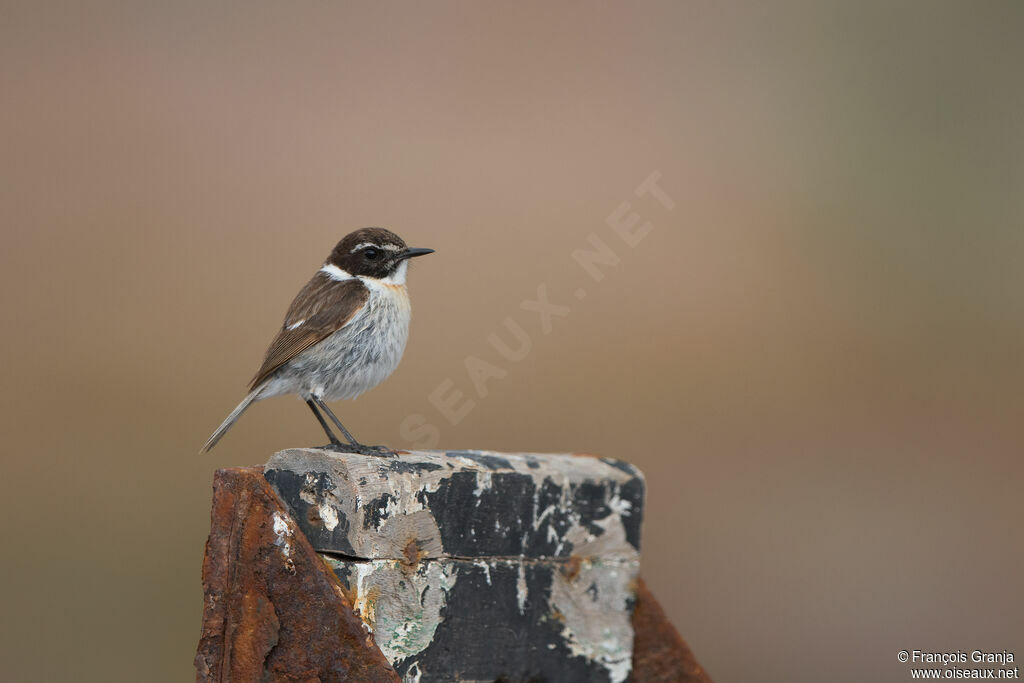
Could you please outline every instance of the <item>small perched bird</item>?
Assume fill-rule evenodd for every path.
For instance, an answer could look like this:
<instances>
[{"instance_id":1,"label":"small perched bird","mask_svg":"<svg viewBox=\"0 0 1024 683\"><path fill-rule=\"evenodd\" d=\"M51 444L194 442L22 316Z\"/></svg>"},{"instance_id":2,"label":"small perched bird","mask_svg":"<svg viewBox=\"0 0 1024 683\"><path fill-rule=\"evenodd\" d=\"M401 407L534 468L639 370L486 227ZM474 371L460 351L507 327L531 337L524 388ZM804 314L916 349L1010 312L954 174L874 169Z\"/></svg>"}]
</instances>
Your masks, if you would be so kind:
<instances>
[{"instance_id":1,"label":"small perched bird","mask_svg":"<svg viewBox=\"0 0 1024 683\"><path fill-rule=\"evenodd\" d=\"M263 363L250 384L250 392L215 431L203 447L203 451L210 450L254 401L295 392L305 401L330 439L330 447L342 451L373 455L395 455L386 447L363 445L356 440L328 407L324 401L354 398L377 385L394 371L401 359L407 339L411 311L406 278L410 258L432 253L433 249L409 248L399 236L383 228L364 228L350 233L339 242L322 266L291 303L281 329L267 350ZM345 445L332 432L322 413L326 414L349 442Z\"/></svg>"}]
</instances>

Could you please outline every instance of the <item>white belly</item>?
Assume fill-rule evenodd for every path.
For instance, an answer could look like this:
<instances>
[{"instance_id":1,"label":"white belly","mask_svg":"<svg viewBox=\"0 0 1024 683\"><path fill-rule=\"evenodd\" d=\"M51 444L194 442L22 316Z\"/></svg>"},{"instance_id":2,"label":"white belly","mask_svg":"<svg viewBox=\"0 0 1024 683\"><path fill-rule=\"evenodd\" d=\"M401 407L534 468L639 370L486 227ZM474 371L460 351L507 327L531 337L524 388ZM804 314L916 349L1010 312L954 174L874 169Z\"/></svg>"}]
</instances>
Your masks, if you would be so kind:
<instances>
[{"instance_id":1,"label":"white belly","mask_svg":"<svg viewBox=\"0 0 1024 683\"><path fill-rule=\"evenodd\" d=\"M391 374L399 364L407 341L410 313L408 294L405 286L380 286L371 288L371 294L363 310L341 329L324 340L296 356L282 367L271 382L264 397L282 393L297 393L304 397L312 395L331 400L354 398L377 385Z\"/></svg>"}]
</instances>

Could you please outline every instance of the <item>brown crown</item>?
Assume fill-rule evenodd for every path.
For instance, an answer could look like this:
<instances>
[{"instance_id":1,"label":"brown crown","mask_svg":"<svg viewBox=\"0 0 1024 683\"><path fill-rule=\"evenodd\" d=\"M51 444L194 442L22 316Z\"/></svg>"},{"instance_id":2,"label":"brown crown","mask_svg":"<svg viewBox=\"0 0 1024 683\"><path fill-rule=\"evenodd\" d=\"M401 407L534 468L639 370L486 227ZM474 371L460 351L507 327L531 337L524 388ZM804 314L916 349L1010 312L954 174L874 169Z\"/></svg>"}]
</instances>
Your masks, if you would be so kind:
<instances>
[{"instance_id":1,"label":"brown crown","mask_svg":"<svg viewBox=\"0 0 1024 683\"><path fill-rule=\"evenodd\" d=\"M335 247L326 261L354 275L362 275L380 278L387 277L402 261L401 257L407 245L398 235L386 229L377 227L369 227L357 230L346 235Z\"/></svg>"}]
</instances>

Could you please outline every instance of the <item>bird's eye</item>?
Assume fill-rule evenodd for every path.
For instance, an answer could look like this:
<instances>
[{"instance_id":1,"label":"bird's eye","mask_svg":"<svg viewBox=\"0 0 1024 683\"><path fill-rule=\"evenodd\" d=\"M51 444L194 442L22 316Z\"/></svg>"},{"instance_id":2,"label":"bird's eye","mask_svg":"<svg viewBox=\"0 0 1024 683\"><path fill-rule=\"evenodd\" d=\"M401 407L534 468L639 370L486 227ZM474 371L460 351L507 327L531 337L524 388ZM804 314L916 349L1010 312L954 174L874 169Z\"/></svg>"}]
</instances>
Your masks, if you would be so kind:
<instances>
[{"instance_id":1,"label":"bird's eye","mask_svg":"<svg viewBox=\"0 0 1024 683\"><path fill-rule=\"evenodd\" d=\"M374 248L368 248L364 250L364 257L368 260L376 260L379 255L379 251Z\"/></svg>"}]
</instances>

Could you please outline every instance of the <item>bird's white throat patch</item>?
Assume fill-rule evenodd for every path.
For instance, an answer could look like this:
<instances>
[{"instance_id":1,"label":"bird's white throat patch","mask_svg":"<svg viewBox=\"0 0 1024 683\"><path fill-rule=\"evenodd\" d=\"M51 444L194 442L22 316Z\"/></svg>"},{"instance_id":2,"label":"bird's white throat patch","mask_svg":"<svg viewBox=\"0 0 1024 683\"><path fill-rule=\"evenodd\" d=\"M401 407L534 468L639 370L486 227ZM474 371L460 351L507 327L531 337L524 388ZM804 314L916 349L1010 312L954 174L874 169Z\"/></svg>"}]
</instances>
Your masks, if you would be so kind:
<instances>
[{"instance_id":1,"label":"bird's white throat patch","mask_svg":"<svg viewBox=\"0 0 1024 683\"><path fill-rule=\"evenodd\" d=\"M386 277L379 280L382 284L389 285L402 285L406 284L406 277L409 264L407 260L403 260L393 272Z\"/></svg>"}]
</instances>

